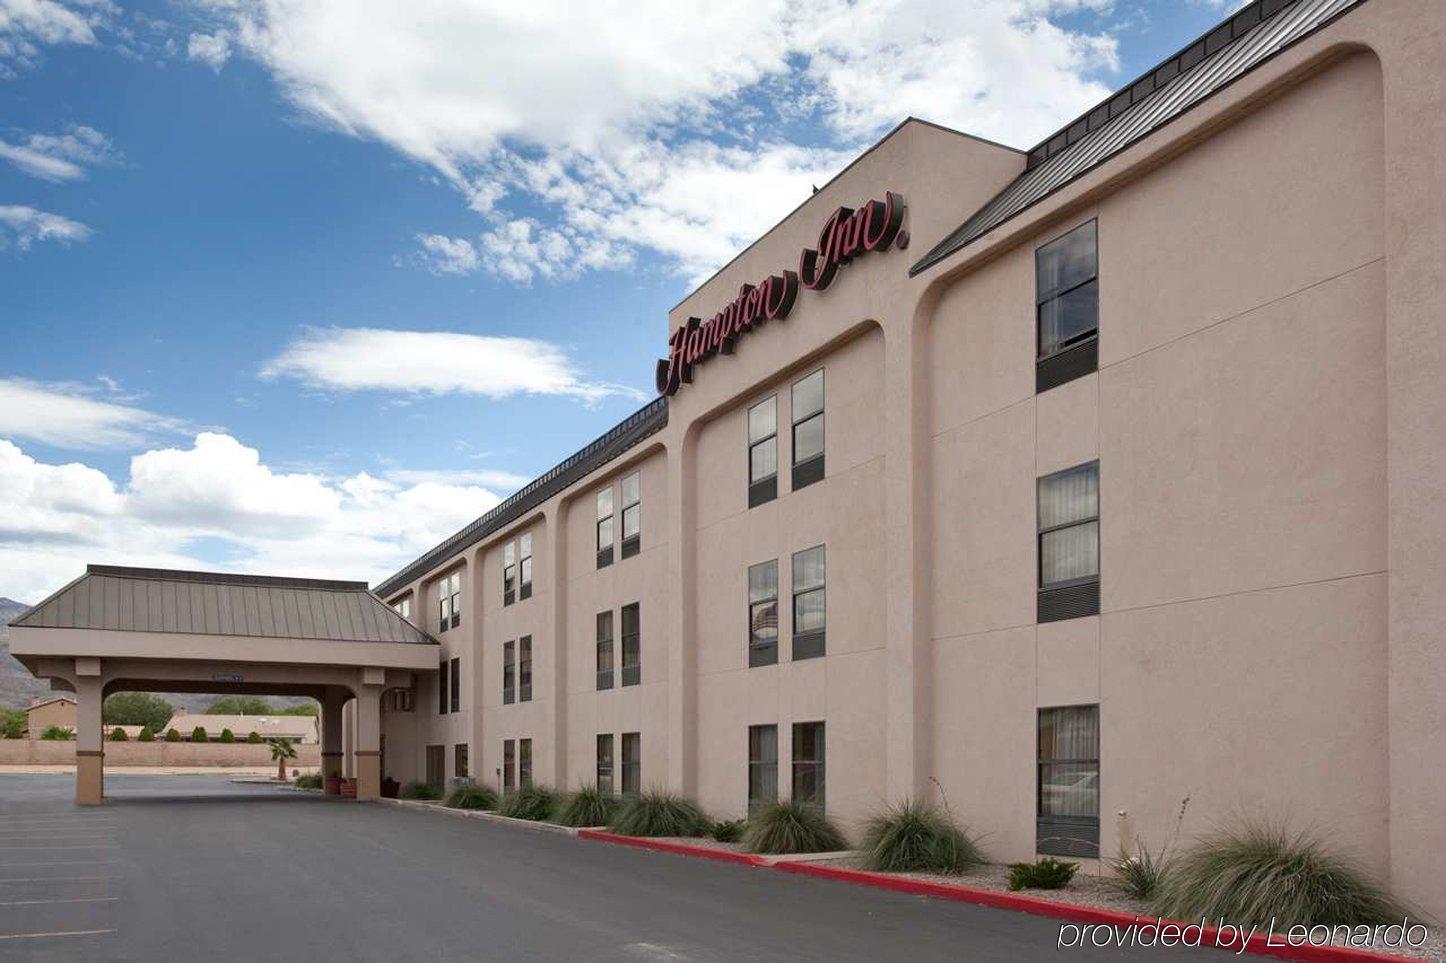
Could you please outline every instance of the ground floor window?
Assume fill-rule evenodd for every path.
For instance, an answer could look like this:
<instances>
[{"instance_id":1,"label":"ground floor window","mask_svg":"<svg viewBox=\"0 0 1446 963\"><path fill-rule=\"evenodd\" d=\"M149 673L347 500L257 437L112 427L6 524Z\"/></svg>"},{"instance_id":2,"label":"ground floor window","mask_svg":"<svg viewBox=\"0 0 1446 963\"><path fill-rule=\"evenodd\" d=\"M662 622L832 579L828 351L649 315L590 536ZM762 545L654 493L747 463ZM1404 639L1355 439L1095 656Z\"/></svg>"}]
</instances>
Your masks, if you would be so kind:
<instances>
[{"instance_id":1,"label":"ground floor window","mask_svg":"<svg viewBox=\"0 0 1446 963\"><path fill-rule=\"evenodd\" d=\"M515 741L510 739L503 742L503 770L502 787L504 792L514 789L516 785L516 754Z\"/></svg>"},{"instance_id":2,"label":"ground floor window","mask_svg":"<svg viewBox=\"0 0 1446 963\"><path fill-rule=\"evenodd\" d=\"M445 745L430 745L426 747L425 762L426 771L425 780L428 784L441 785L445 780Z\"/></svg>"},{"instance_id":3,"label":"ground floor window","mask_svg":"<svg viewBox=\"0 0 1446 963\"><path fill-rule=\"evenodd\" d=\"M641 790L641 737L639 732L623 733L621 737L621 787L623 795L638 795Z\"/></svg>"},{"instance_id":4,"label":"ground floor window","mask_svg":"<svg viewBox=\"0 0 1446 963\"><path fill-rule=\"evenodd\" d=\"M596 738L596 784L599 791L605 793L613 793L613 784L614 747L612 734L599 734Z\"/></svg>"},{"instance_id":5,"label":"ground floor window","mask_svg":"<svg viewBox=\"0 0 1446 963\"><path fill-rule=\"evenodd\" d=\"M518 747L518 777L519 787L530 787L533 783L532 739L520 739Z\"/></svg>"},{"instance_id":6,"label":"ground floor window","mask_svg":"<svg viewBox=\"0 0 1446 963\"><path fill-rule=\"evenodd\" d=\"M748 808L751 812L764 802L776 800L778 795L777 725L757 725L749 728Z\"/></svg>"},{"instance_id":7,"label":"ground floor window","mask_svg":"<svg viewBox=\"0 0 1446 963\"><path fill-rule=\"evenodd\" d=\"M825 804L825 723L819 722L794 723L792 735L792 799L796 802L810 802L822 808Z\"/></svg>"},{"instance_id":8,"label":"ground floor window","mask_svg":"<svg viewBox=\"0 0 1446 963\"><path fill-rule=\"evenodd\" d=\"M1040 853L1069 856L1098 857L1099 850L1099 707L1095 705L1044 708L1038 709L1038 770L1037 849Z\"/></svg>"},{"instance_id":9,"label":"ground floor window","mask_svg":"<svg viewBox=\"0 0 1446 963\"><path fill-rule=\"evenodd\" d=\"M468 748L467 744L456 744L454 747L454 775L458 778L468 778L470 774L468 760Z\"/></svg>"}]
</instances>

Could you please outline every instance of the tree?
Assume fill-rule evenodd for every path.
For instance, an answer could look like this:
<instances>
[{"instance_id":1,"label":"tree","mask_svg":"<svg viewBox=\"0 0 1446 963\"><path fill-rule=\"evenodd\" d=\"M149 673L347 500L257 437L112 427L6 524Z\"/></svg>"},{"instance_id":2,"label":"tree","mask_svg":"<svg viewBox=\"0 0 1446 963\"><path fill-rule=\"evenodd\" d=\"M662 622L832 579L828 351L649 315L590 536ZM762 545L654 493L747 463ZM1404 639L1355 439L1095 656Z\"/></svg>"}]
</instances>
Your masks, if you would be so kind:
<instances>
[{"instance_id":1,"label":"tree","mask_svg":"<svg viewBox=\"0 0 1446 963\"><path fill-rule=\"evenodd\" d=\"M236 742L234 733L228 728L223 728L219 737L219 742L228 744Z\"/></svg>"},{"instance_id":2,"label":"tree","mask_svg":"<svg viewBox=\"0 0 1446 963\"><path fill-rule=\"evenodd\" d=\"M197 725L193 730L190 737L190 742L208 742L209 738L206 730L203 726Z\"/></svg>"},{"instance_id":3,"label":"tree","mask_svg":"<svg viewBox=\"0 0 1446 963\"><path fill-rule=\"evenodd\" d=\"M111 741L123 742L128 740L128 736L125 730L118 725L111 730L109 737Z\"/></svg>"},{"instance_id":4,"label":"tree","mask_svg":"<svg viewBox=\"0 0 1446 963\"><path fill-rule=\"evenodd\" d=\"M164 741L173 743L182 741L181 733L174 728L169 728L166 733Z\"/></svg>"},{"instance_id":5,"label":"tree","mask_svg":"<svg viewBox=\"0 0 1446 963\"><path fill-rule=\"evenodd\" d=\"M137 738L139 742L154 742L156 737L152 729L148 726L143 726Z\"/></svg>"},{"instance_id":6,"label":"tree","mask_svg":"<svg viewBox=\"0 0 1446 963\"><path fill-rule=\"evenodd\" d=\"M153 731L163 728L172 717L175 709L169 702L151 693L133 692L118 692L107 696L103 703L102 712L103 723L108 726L127 725L150 726Z\"/></svg>"},{"instance_id":7,"label":"tree","mask_svg":"<svg viewBox=\"0 0 1446 963\"><path fill-rule=\"evenodd\" d=\"M249 732L246 738L246 742L252 744L259 744L263 742L263 740L259 733L253 730L254 731Z\"/></svg>"},{"instance_id":8,"label":"tree","mask_svg":"<svg viewBox=\"0 0 1446 963\"><path fill-rule=\"evenodd\" d=\"M266 700L252 696L224 696L215 700L205 713L209 715L264 715L275 714L275 710Z\"/></svg>"},{"instance_id":9,"label":"tree","mask_svg":"<svg viewBox=\"0 0 1446 963\"><path fill-rule=\"evenodd\" d=\"M266 740L271 752L272 758L278 762L278 781L286 781L286 760L297 757L297 752L293 746L291 739L283 737L273 737Z\"/></svg>"},{"instance_id":10,"label":"tree","mask_svg":"<svg viewBox=\"0 0 1446 963\"><path fill-rule=\"evenodd\" d=\"M279 710L278 715L297 716L308 716L315 717L320 715L320 707L315 701L309 701L305 703Z\"/></svg>"},{"instance_id":11,"label":"tree","mask_svg":"<svg viewBox=\"0 0 1446 963\"><path fill-rule=\"evenodd\" d=\"M0 708L0 738L20 739L27 726L27 714L22 710L16 710Z\"/></svg>"}]
</instances>

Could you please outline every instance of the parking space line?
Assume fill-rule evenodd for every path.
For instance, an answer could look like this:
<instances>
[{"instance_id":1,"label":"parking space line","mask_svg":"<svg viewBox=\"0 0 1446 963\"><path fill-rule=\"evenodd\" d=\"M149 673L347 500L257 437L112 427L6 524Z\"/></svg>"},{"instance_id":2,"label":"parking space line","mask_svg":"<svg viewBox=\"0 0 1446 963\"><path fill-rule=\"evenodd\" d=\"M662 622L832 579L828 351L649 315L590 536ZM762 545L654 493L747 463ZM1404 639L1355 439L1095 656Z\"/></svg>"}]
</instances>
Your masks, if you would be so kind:
<instances>
[{"instance_id":1,"label":"parking space line","mask_svg":"<svg viewBox=\"0 0 1446 963\"><path fill-rule=\"evenodd\" d=\"M0 845L0 850L17 851L71 850L82 849L115 849L119 847L114 844L90 844L88 845L65 845L53 846L49 845L17 846Z\"/></svg>"},{"instance_id":2,"label":"parking space line","mask_svg":"<svg viewBox=\"0 0 1446 963\"><path fill-rule=\"evenodd\" d=\"M115 865L117 861L113 860L68 860L46 861L33 861L19 862L6 860L5 868L21 866L53 866L74 865L78 866L89 865L99 866L104 865Z\"/></svg>"},{"instance_id":3,"label":"parking space line","mask_svg":"<svg viewBox=\"0 0 1446 963\"><path fill-rule=\"evenodd\" d=\"M69 936L78 936L116 933L114 928L109 929L82 930L76 931L58 931L20 934L0 934L0 940L23 939Z\"/></svg>"},{"instance_id":4,"label":"parking space line","mask_svg":"<svg viewBox=\"0 0 1446 963\"><path fill-rule=\"evenodd\" d=\"M40 900L8 901L0 901L0 907L21 906L72 903L87 903L117 901L120 897L101 897L99 898L75 898Z\"/></svg>"},{"instance_id":5,"label":"parking space line","mask_svg":"<svg viewBox=\"0 0 1446 963\"><path fill-rule=\"evenodd\" d=\"M52 877L42 877L0 878L0 884L7 883L21 883L67 881L91 881L119 879L120 877L108 875L96 876Z\"/></svg>"}]
</instances>

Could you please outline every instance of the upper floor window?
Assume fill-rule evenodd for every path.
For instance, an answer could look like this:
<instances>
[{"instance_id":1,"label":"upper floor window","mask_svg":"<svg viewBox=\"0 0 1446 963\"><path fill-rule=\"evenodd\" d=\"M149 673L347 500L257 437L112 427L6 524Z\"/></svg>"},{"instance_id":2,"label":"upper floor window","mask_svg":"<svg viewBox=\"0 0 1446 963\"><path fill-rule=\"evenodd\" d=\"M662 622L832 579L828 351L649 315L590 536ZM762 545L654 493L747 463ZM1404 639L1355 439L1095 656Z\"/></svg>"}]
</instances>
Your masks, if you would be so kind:
<instances>
[{"instance_id":1,"label":"upper floor window","mask_svg":"<svg viewBox=\"0 0 1446 963\"><path fill-rule=\"evenodd\" d=\"M821 808L825 806L825 724L821 722L794 723L792 733L792 799L796 802L811 803Z\"/></svg>"},{"instance_id":2,"label":"upper floor window","mask_svg":"<svg viewBox=\"0 0 1446 963\"><path fill-rule=\"evenodd\" d=\"M449 663L445 659L439 662L439 670L437 686L438 698L438 714L444 714L448 713L449 699L449 687L448 683L449 673Z\"/></svg>"},{"instance_id":3,"label":"upper floor window","mask_svg":"<svg viewBox=\"0 0 1446 963\"><path fill-rule=\"evenodd\" d=\"M596 617L596 688L600 690L611 689L614 683L613 615L611 611L599 612Z\"/></svg>"},{"instance_id":4,"label":"upper floor window","mask_svg":"<svg viewBox=\"0 0 1446 963\"><path fill-rule=\"evenodd\" d=\"M778 560L770 560L748 567L749 596L749 667L777 664L778 658Z\"/></svg>"},{"instance_id":5,"label":"upper floor window","mask_svg":"<svg viewBox=\"0 0 1446 963\"><path fill-rule=\"evenodd\" d=\"M613 560L614 525L613 506L613 489L609 487L597 492L596 553L596 562L598 569L611 564Z\"/></svg>"},{"instance_id":6,"label":"upper floor window","mask_svg":"<svg viewBox=\"0 0 1446 963\"><path fill-rule=\"evenodd\" d=\"M749 504L750 508L773 500L777 494L777 396L775 395L752 407L748 413Z\"/></svg>"},{"instance_id":7,"label":"upper floor window","mask_svg":"<svg viewBox=\"0 0 1446 963\"><path fill-rule=\"evenodd\" d=\"M822 368L792 385L792 489L797 490L824 478L824 375Z\"/></svg>"},{"instance_id":8,"label":"upper floor window","mask_svg":"<svg viewBox=\"0 0 1446 963\"><path fill-rule=\"evenodd\" d=\"M637 685L640 683L640 607L638 603L633 603L623 607L621 611L622 673L621 686Z\"/></svg>"},{"instance_id":9,"label":"upper floor window","mask_svg":"<svg viewBox=\"0 0 1446 963\"><path fill-rule=\"evenodd\" d=\"M509 641L504 643L503 650L503 705L515 703L516 689L516 642Z\"/></svg>"},{"instance_id":10,"label":"upper floor window","mask_svg":"<svg viewBox=\"0 0 1446 963\"><path fill-rule=\"evenodd\" d=\"M529 599L532 595L533 571L532 545L533 539L531 532L520 535L519 541L519 599Z\"/></svg>"},{"instance_id":11,"label":"upper floor window","mask_svg":"<svg viewBox=\"0 0 1446 963\"><path fill-rule=\"evenodd\" d=\"M514 543L509 542L504 545L503 572L503 602L504 606L513 604L516 597L516 564Z\"/></svg>"},{"instance_id":12,"label":"upper floor window","mask_svg":"<svg viewBox=\"0 0 1446 963\"><path fill-rule=\"evenodd\" d=\"M450 663L449 698L451 712L460 712L460 658L451 658Z\"/></svg>"},{"instance_id":13,"label":"upper floor window","mask_svg":"<svg viewBox=\"0 0 1446 963\"><path fill-rule=\"evenodd\" d=\"M411 620L411 606L412 600L411 596L407 596L393 603L392 607L403 619Z\"/></svg>"},{"instance_id":14,"label":"upper floor window","mask_svg":"<svg viewBox=\"0 0 1446 963\"><path fill-rule=\"evenodd\" d=\"M1098 268L1097 223L1091 220L1036 250L1037 357L1036 370L1036 391L1041 392L1097 370L1098 360Z\"/></svg>"},{"instance_id":15,"label":"upper floor window","mask_svg":"<svg viewBox=\"0 0 1446 963\"><path fill-rule=\"evenodd\" d=\"M1038 770L1037 851L1041 853L1092 858L1099 856L1099 754L1100 738L1098 705L1042 708L1038 710Z\"/></svg>"},{"instance_id":16,"label":"upper floor window","mask_svg":"<svg viewBox=\"0 0 1446 963\"><path fill-rule=\"evenodd\" d=\"M518 642L518 702L530 702L532 698L532 636L522 636Z\"/></svg>"},{"instance_id":17,"label":"upper floor window","mask_svg":"<svg viewBox=\"0 0 1446 963\"><path fill-rule=\"evenodd\" d=\"M793 554L792 561L793 623L792 658L796 660L822 656L826 648L826 603L825 588L826 562L824 545Z\"/></svg>"},{"instance_id":18,"label":"upper floor window","mask_svg":"<svg viewBox=\"0 0 1446 963\"><path fill-rule=\"evenodd\" d=\"M436 582L438 601L438 630L443 631L461 624L461 592L460 571L443 577Z\"/></svg>"},{"instance_id":19,"label":"upper floor window","mask_svg":"<svg viewBox=\"0 0 1446 963\"><path fill-rule=\"evenodd\" d=\"M633 472L622 479L621 485L622 507L622 529L621 558L625 559L637 554L640 550L641 506L640 489L640 472Z\"/></svg>"},{"instance_id":20,"label":"upper floor window","mask_svg":"<svg viewBox=\"0 0 1446 963\"><path fill-rule=\"evenodd\" d=\"M1099 614L1099 465L1096 461L1042 477L1037 481L1038 519L1038 621L1043 622Z\"/></svg>"}]
</instances>

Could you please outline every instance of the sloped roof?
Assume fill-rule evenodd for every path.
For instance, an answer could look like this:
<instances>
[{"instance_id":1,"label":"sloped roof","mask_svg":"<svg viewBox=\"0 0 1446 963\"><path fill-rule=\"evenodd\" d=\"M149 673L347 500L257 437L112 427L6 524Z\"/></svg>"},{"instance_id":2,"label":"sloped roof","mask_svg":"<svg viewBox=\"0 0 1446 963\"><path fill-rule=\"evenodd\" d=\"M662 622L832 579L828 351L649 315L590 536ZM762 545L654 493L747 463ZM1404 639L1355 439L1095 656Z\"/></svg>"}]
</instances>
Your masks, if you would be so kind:
<instances>
[{"instance_id":1,"label":"sloped roof","mask_svg":"<svg viewBox=\"0 0 1446 963\"><path fill-rule=\"evenodd\" d=\"M33 699L27 707L26 712L31 711L58 702L64 702L73 704L77 701L73 695L66 693L59 693L46 697L37 697Z\"/></svg>"},{"instance_id":2,"label":"sloped roof","mask_svg":"<svg viewBox=\"0 0 1446 963\"><path fill-rule=\"evenodd\" d=\"M203 727L209 736L217 736L225 729L230 729L238 739L243 739L253 730L263 737L286 737L317 740L317 717L311 716L268 714L264 715L206 714L195 714L181 712L174 715L161 732L173 728L187 735L198 725Z\"/></svg>"},{"instance_id":3,"label":"sloped roof","mask_svg":"<svg viewBox=\"0 0 1446 963\"><path fill-rule=\"evenodd\" d=\"M937 244L910 269L911 276L928 269L1173 120L1240 77L1367 0L1256 0L1030 150L1026 170L961 226Z\"/></svg>"},{"instance_id":4,"label":"sloped roof","mask_svg":"<svg viewBox=\"0 0 1446 963\"><path fill-rule=\"evenodd\" d=\"M16 628L60 628L306 639L311 640L436 644L432 638L399 615L368 591L364 582L287 578L91 565L85 574L10 623Z\"/></svg>"}]
</instances>

